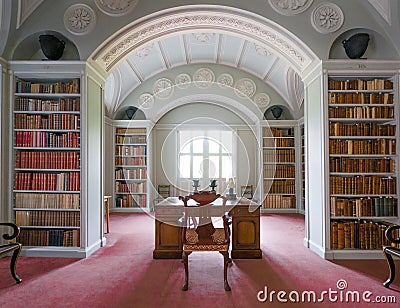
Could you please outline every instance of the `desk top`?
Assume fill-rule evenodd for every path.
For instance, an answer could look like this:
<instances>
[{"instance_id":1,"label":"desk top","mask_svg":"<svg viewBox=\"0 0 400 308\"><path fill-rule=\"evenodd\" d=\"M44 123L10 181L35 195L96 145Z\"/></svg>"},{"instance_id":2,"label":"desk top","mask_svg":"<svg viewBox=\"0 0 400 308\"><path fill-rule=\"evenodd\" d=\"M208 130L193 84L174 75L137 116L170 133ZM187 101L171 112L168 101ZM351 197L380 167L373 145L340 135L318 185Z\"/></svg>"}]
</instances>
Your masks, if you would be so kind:
<instances>
[{"instance_id":1,"label":"desk top","mask_svg":"<svg viewBox=\"0 0 400 308\"><path fill-rule=\"evenodd\" d=\"M234 200L227 200L226 205L230 207L238 205L247 205L253 207L253 206L258 208L259 204L253 201L243 197L244 198L238 198ZM161 206L166 205L171 206L183 206L183 201L179 200L179 198L177 197L166 197L168 198L164 199L155 206ZM215 206L222 206L222 200L223 199L219 198L214 201L214 202L210 203L210 205ZM191 200L188 200L188 206L197 206L198 204L193 199L189 199Z\"/></svg>"}]
</instances>

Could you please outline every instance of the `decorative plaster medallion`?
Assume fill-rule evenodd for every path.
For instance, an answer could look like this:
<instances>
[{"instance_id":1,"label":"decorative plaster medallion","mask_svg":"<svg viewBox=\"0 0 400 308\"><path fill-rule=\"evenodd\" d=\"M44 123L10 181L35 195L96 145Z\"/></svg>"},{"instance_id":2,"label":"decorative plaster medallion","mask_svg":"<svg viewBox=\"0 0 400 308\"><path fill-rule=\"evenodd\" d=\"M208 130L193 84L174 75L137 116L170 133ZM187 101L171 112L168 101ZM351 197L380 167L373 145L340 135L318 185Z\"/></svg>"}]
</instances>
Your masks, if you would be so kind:
<instances>
[{"instance_id":1,"label":"decorative plaster medallion","mask_svg":"<svg viewBox=\"0 0 400 308\"><path fill-rule=\"evenodd\" d=\"M256 86L253 80L252 80L248 78L242 78L237 81L234 86L236 94L240 97L251 97L255 94L256 90Z\"/></svg>"},{"instance_id":2,"label":"decorative plaster medallion","mask_svg":"<svg viewBox=\"0 0 400 308\"><path fill-rule=\"evenodd\" d=\"M194 33L192 34L195 40L199 43L208 43L215 35L215 33Z\"/></svg>"},{"instance_id":3,"label":"decorative plaster medallion","mask_svg":"<svg viewBox=\"0 0 400 308\"><path fill-rule=\"evenodd\" d=\"M283 15L290 16L291 16L302 13L303 12L309 8L313 1L314 0L268 0L269 3L274 10Z\"/></svg>"},{"instance_id":4,"label":"decorative plaster medallion","mask_svg":"<svg viewBox=\"0 0 400 308\"><path fill-rule=\"evenodd\" d=\"M96 24L96 16L93 10L90 6L83 4L74 4L67 9L64 14L64 24L67 30L72 33L78 35L84 35L88 33L93 30Z\"/></svg>"},{"instance_id":5,"label":"decorative plaster medallion","mask_svg":"<svg viewBox=\"0 0 400 308\"><path fill-rule=\"evenodd\" d=\"M261 56L266 56L264 57L271 55L271 52L266 49L265 48L260 46L256 44L254 44L255 50L257 54Z\"/></svg>"},{"instance_id":6,"label":"decorative plaster medallion","mask_svg":"<svg viewBox=\"0 0 400 308\"><path fill-rule=\"evenodd\" d=\"M153 88L153 92L156 97L161 99L165 99L171 96L173 92L174 86L171 80L170 80L166 78L162 78L158 80L157 80L154 85Z\"/></svg>"},{"instance_id":7,"label":"decorative plaster medallion","mask_svg":"<svg viewBox=\"0 0 400 308\"><path fill-rule=\"evenodd\" d=\"M201 68L196 71L193 76L193 82L194 80L196 86L200 88L208 88L215 79L215 77L213 71L207 68Z\"/></svg>"},{"instance_id":8,"label":"decorative plaster medallion","mask_svg":"<svg viewBox=\"0 0 400 308\"><path fill-rule=\"evenodd\" d=\"M230 74L226 73L224 73L218 76L217 81L218 85L222 88L231 87L233 86L233 78Z\"/></svg>"},{"instance_id":9,"label":"decorative plaster medallion","mask_svg":"<svg viewBox=\"0 0 400 308\"><path fill-rule=\"evenodd\" d=\"M140 95L138 99L138 106L142 109L150 109L153 107L154 103L154 96L150 93L144 93Z\"/></svg>"},{"instance_id":10,"label":"decorative plaster medallion","mask_svg":"<svg viewBox=\"0 0 400 308\"><path fill-rule=\"evenodd\" d=\"M191 83L191 79L190 75L189 75L185 73L180 73L182 74L177 75L175 79L175 85L179 88L184 89L189 87Z\"/></svg>"},{"instance_id":11,"label":"decorative plaster medallion","mask_svg":"<svg viewBox=\"0 0 400 308\"><path fill-rule=\"evenodd\" d=\"M120 16L128 14L135 7L139 1L140 0L95 0L95 2L98 8L104 13L111 16Z\"/></svg>"},{"instance_id":12,"label":"decorative plaster medallion","mask_svg":"<svg viewBox=\"0 0 400 308\"><path fill-rule=\"evenodd\" d=\"M149 55L154 46L154 43L152 43L148 45L136 52L136 56L139 58L143 59Z\"/></svg>"},{"instance_id":13,"label":"decorative plaster medallion","mask_svg":"<svg viewBox=\"0 0 400 308\"><path fill-rule=\"evenodd\" d=\"M259 108L263 108L267 107L270 103L270 98L268 94L264 93L257 93L254 97L254 101L257 105Z\"/></svg>"},{"instance_id":14,"label":"decorative plaster medallion","mask_svg":"<svg viewBox=\"0 0 400 308\"><path fill-rule=\"evenodd\" d=\"M322 3L316 7L313 11L311 15L311 23L315 30L319 32L324 34L334 32L338 30L343 25L344 19L344 15L340 7L333 3Z\"/></svg>"}]
</instances>

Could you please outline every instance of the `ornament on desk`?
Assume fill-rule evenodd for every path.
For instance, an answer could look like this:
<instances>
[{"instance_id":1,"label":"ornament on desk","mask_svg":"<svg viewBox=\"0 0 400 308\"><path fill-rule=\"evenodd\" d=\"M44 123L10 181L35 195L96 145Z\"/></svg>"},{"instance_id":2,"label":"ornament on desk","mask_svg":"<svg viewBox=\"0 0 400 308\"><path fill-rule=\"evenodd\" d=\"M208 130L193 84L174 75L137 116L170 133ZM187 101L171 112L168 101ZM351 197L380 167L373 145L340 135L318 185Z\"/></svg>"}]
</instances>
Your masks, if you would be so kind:
<instances>
[{"instance_id":1,"label":"ornament on desk","mask_svg":"<svg viewBox=\"0 0 400 308\"><path fill-rule=\"evenodd\" d=\"M217 187L216 181L218 180L212 179L214 180L210 180L210 182L211 192L215 192L215 187Z\"/></svg>"},{"instance_id":2,"label":"ornament on desk","mask_svg":"<svg viewBox=\"0 0 400 308\"><path fill-rule=\"evenodd\" d=\"M198 187L200 186L199 181L199 179L193 179L193 181L194 193L198 193Z\"/></svg>"},{"instance_id":3,"label":"ornament on desk","mask_svg":"<svg viewBox=\"0 0 400 308\"><path fill-rule=\"evenodd\" d=\"M234 190L235 184L233 178L229 178L228 183L228 193L227 197L231 200L235 200L236 199L236 195Z\"/></svg>"}]
</instances>

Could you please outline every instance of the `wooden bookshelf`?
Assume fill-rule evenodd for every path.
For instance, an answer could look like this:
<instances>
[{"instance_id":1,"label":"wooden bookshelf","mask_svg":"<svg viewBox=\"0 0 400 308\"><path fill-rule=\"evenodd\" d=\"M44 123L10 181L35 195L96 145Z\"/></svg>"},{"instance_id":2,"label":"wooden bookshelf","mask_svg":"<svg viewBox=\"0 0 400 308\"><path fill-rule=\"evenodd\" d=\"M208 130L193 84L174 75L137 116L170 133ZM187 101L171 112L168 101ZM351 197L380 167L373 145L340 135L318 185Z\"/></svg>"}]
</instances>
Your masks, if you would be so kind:
<instances>
[{"instance_id":1,"label":"wooden bookshelf","mask_svg":"<svg viewBox=\"0 0 400 308\"><path fill-rule=\"evenodd\" d=\"M17 241L23 244L25 254L29 256L29 251L41 247L45 254L49 251L59 251L61 255L69 248L73 248L77 252L81 246L81 161L81 77L80 72L73 74L51 74L30 72L20 73L15 73L12 80L13 86L11 119L12 125L12 170L11 177L13 210L16 224L20 226L21 231Z\"/></svg>"},{"instance_id":2,"label":"wooden bookshelf","mask_svg":"<svg viewBox=\"0 0 400 308\"><path fill-rule=\"evenodd\" d=\"M301 166L301 181L300 188L301 194L300 207L299 211L303 214L305 214L305 163L305 136L304 123L299 124L300 132L300 146Z\"/></svg>"},{"instance_id":3,"label":"wooden bookshelf","mask_svg":"<svg viewBox=\"0 0 400 308\"><path fill-rule=\"evenodd\" d=\"M297 149L296 151L297 143L296 139L297 129L297 121L274 121L279 123L274 124L271 120L271 124L262 126L262 150L263 172L263 203L262 212L297 212L296 196L297 186L296 176L297 168L296 164Z\"/></svg>"},{"instance_id":4,"label":"wooden bookshelf","mask_svg":"<svg viewBox=\"0 0 400 308\"><path fill-rule=\"evenodd\" d=\"M385 73L375 76L371 74L363 74L355 76L333 72L327 76L327 99L326 110L328 137L327 146L329 154L327 166L329 177L329 202L327 232L328 252L338 258L363 258L359 251L365 252L364 256L372 256L381 254L382 245L387 245L384 234L386 228L398 219L398 180L397 176L398 152L398 98L397 87L397 78L395 74Z\"/></svg>"},{"instance_id":5,"label":"wooden bookshelf","mask_svg":"<svg viewBox=\"0 0 400 308\"><path fill-rule=\"evenodd\" d=\"M149 129L146 121L115 121L114 168L114 188L115 200L113 205L110 209L111 212L128 212L149 211L149 199L148 194L149 190L148 185L148 139Z\"/></svg>"}]
</instances>

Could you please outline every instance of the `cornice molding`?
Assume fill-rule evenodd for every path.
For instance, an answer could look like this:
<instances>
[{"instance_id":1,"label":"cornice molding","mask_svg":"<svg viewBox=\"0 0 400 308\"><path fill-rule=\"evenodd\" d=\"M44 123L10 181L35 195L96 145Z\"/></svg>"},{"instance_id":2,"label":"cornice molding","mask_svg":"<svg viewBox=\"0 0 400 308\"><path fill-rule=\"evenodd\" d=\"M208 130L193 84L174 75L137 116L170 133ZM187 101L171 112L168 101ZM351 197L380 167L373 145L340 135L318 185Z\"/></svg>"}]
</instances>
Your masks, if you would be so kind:
<instances>
[{"instance_id":1,"label":"cornice molding","mask_svg":"<svg viewBox=\"0 0 400 308\"><path fill-rule=\"evenodd\" d=\"M300 74L308 68L317 58L313 52L302 42L296 37L278 24L263 17L246 11L229 7L209 5L193 5L164 10L138 20L123 29L108 40L94 52L91 60L104 71L108 73L122 60L130 53L142 47L150 42L159 40L164 37L179 33L188 33L204 31L212 31L234 35L255 42L260 46L272 51L279 56L290 62L294 69Z\"/></svg>"}]
</instances>

